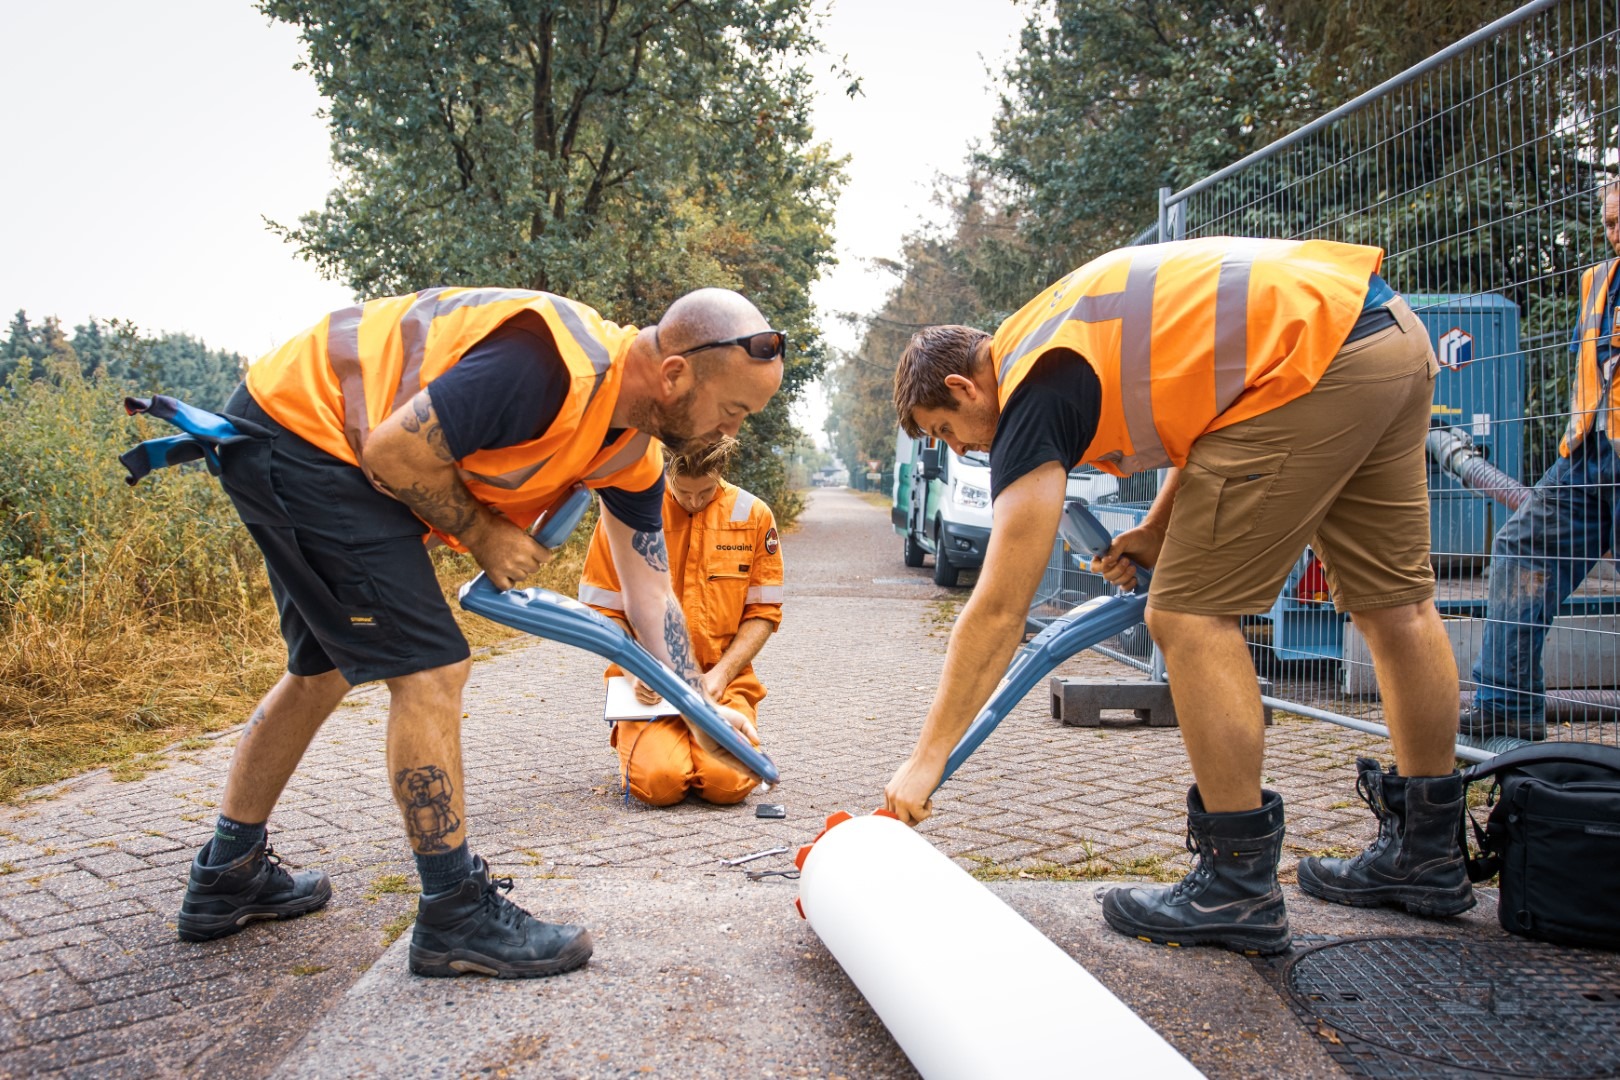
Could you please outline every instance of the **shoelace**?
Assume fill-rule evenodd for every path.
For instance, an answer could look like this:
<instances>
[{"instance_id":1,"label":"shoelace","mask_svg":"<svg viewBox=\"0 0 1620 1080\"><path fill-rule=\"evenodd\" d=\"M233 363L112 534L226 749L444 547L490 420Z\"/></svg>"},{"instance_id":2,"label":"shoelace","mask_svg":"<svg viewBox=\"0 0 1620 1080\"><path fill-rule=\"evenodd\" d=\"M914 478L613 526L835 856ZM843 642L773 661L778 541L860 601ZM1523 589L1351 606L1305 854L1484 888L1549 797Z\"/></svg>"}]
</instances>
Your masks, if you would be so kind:
<instances>
[{"instance_id":1,"label":"shoelace","mask_svg":"<svg viewBox=\"0 0 1620 1080\"><path fill-rule=\"evenodd\" d=\"M1172 890L1171 899L1177 900L1194 891L1202 891L1213 874L1213 869L1189 823L1184 842L1187 851L1195 856L1197 861L1193 869L1180 881L1176 883Z\"/></svg>"},{"instance_id":2,"label":"shoelace","mask_svg":"<svg viewBox=\"0 0 1620 1080\"><path fill-rule=\"evenodd\" d=\"M276 853L270 844L266 842L264 853L264 857L270 868L269 875L278 887L290 884L292 879L287 867L296 868L294 864L284 864L283 858Z\"/></svg>"},{"instance_id":3,"label":"shoelace","mask_svg":"<svg viewBox=\"0 0 1620 1080\"><path fill-rule=\"evenodd\" d=\"M1379 820L1379 835L1351 864L1358 867L1376 860L1394 839L1394 815L1389 810L1382 796L1382 773L1376 769L1363 769L1358 774L1356 788L1359 795ZM1372 779L1378 777L1376 785Z\"/></svg>"},{"instance_id":4,"label":"shoelace","mask_svg":"<svg viewBox=\"0 0 1620 1080\"><path fill-rule=\"evenodd\" d=\"M500 878L490 878L483 897L486 910L499 922L507 926L518 927L525 919L530 917L528 912L505 897L514 887L514 880L508 876Z\"/></svg>"}]
</instances>

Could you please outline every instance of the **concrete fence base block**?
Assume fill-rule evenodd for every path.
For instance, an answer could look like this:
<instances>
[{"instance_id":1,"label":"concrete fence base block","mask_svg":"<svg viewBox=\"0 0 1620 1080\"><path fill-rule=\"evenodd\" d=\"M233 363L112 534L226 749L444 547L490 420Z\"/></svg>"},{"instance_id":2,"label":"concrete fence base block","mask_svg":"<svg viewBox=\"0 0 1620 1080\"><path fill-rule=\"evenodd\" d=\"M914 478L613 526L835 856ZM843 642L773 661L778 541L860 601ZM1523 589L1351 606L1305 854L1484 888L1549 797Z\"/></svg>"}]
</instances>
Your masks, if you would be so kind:
<instances>
[{"instance_id":1,"label":"concrete fence base block","mask_svg":"<svg viewBox=\"0 0 1620 1080\"><path fill-rule=\"evenodd\" d=\"M1126 681L1069 677L1052 677L1049 682L1052 717L1068 726L1101 727L1103 710L1132 710L1138 722L1153 727L1178 727L1177 716L1168 683L1139 680ZM1273 724L1272 708L1263 709L1266 726ZM1261 694L1270 694L1269 684L1262 679Z\"/></svg>"}]
</instances>

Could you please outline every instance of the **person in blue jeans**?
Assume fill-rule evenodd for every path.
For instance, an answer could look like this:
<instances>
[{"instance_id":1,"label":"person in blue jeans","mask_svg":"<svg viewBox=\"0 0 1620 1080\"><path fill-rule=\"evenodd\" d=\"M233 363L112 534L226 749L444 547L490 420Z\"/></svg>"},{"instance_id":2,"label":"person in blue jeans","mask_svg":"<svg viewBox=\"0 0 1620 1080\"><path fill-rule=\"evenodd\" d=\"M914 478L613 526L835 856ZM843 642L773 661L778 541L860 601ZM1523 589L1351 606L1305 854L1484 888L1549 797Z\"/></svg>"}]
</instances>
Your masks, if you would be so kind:
<instances>
[{"instance_id":1,"label":"person in blue jeans","mask_svg":"<svg viewBox=\"0 0 1620 1080\"><path fill-rule=\"evenodd\" d=\"M1620 466L1613 444L1620 439L1620 411L1613 407L1611 391L1620 350L1616 313L1620 305L1620 258L1611 258L1585 271L1581 279L1579 314L1571 347L1577 362L1568 422L1556 461L1493 539L1485 636L1472 673L1478 688L1472 705L1461 714L1460 733L1477 739L1506 735L1538 740L1546 737L1543 652L1548 629L1563 602L1615 542ZM1610 180L1599 190L1605 236L1613 252L1620 253L1620 181Z\"/></svg>"}]
</instances>

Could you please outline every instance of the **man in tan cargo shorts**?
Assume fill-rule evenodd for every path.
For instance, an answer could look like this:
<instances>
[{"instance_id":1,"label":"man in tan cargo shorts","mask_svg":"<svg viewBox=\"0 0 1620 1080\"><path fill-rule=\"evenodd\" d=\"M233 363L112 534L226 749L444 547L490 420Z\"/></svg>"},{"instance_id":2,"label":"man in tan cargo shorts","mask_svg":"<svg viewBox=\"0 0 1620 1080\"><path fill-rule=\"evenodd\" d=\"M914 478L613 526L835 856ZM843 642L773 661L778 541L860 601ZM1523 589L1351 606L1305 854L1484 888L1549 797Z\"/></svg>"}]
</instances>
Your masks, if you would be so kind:
<instances>
[{"instance_id":1,"label":"man in tan cargo shorts","mask_svg":"<svg viewBox=\"0 0 1620 1080\"><path fill-rule=\"evenodd\" d=\"M1016 646L1057 529L1068 469L1085 462L1119 475L1172 466L1143 524L1121 535L1095 567L1116 585L1134 586L1134 564L1155 568L1145 618L1163 654L1196 783L1189 792L1189 837L1200 860L1173 888L1113 888L1104 897L1104 917L1120 932L1164 944L1211 944L1266 953L1286 950L1292 938L1277 875L1285 823L1281 796L1261 788L1264 716L1239 617L1267 610L1307 543L1322 557L1338 610L1347 611L1372 649L1397 763L1358 762L1358 789L1381 821L1378 839L1354 859L1306 858L1299 866L1299 883L1310 895L1353 905L1393 904L1427 915L1454 915L1475 903L1457 842L1463 792L1454 757L1458 688L1456 664L1434 606L1424 448L1436 366L1429 340L1409 307L1378 276L1380 249L1328 242L1210 238L1114 251L1072 272L1003 323L994 336L963 326L930 327L914 335L896 370L895 403L904 429L989 454L995 523L980 580L953 631L940 684L914 751L886 788L886 806L911 823L926 818L948 754L991 693Z\"/></svg>"}]
</instances>

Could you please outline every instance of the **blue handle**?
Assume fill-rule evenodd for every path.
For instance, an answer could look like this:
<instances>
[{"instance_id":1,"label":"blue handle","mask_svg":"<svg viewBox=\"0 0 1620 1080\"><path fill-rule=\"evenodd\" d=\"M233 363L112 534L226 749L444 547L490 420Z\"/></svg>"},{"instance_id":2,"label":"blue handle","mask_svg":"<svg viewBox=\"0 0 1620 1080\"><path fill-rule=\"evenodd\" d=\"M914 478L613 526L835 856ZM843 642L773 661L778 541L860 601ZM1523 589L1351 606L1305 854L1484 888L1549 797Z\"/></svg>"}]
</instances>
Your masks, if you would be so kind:
<instances>
[{"instance_id":1,"label":"blue handle","mask_svg":"<svg viewBox=\"0 0 1620 1080\"><path fill-rule=\"evenodd\" d=\"M530 529L530 535L542 546L553 550L563 545L576 529L592 501L592 494L581 484L575 484L556 502L541 513Z\"/></svg>"},{"instance_id":2,"label":"blue handle","mask_svg":"<svg viewBox=\"0 0 1620 1080\"><path fill-rule=\"evenodd\" d=\"M610 620L580 602L546 589L534 588L499 591L482 573L460 589L460 602L463 608L510 627L597 654L627 670L660 694L687 718L764 781L771 784L779 783L779 773L771 759L731 726L701 695Z\"/></svg>"},{"instance_id":3,"label":"blue handle","mask_svg":"<svg viewBox=\"0 0 1620 1080\"><path fill-rule=\"evenodd\" d=\"M1136 587L1132 592L1096 597L1051 623L1015 655L1002 681L952 750L941 778L941 786L985 740L1037 682L1070 657L1124 631L1143 620L1151 572L1138 566ZM1095 556L1107 552L1113 536L1081 503L1069 502L1065 506L1059 534L1075 549Z\"/></svg>"}]
</instances>

